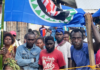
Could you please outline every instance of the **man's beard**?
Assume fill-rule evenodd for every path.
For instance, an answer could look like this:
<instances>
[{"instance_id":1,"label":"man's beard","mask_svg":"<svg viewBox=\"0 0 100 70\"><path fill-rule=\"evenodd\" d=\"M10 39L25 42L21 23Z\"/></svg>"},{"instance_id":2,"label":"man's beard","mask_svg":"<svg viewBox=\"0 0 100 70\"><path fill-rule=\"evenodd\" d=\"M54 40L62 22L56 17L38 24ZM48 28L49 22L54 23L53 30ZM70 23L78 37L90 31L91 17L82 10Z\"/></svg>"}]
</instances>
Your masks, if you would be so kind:
<instances>
[{"instance_id":1,"label":"man's beard","mask_svg":"<svg viewBox=\"0 0 100 70\"><path fill-rule=\"evenodd\" d=\"M54 47L53 47L50 49L46 48L47 52L50 53L56 48Z\"/></svg>"},{"instance_id":2,"label":"man's beard","mask_svg":"<svg viewBox=\"0 0 100 70\"><path fill-rule=\"evenodd\" d=\"M27 48L30 49L32 48L34 44L32 45L26 44Z\"/></svg>"},{"instance_id":3,"label":"man's beard","mask_svg":"<svg viewBox=\"0 0 100 70\"><path fill-rule=\"evenodd\" d=\"M57 43L61 43L63 40L63 38L59 40L57 40Z\"/></svg>"},{"instance_id":4,"label":"man's beard","mask_svg":"<svg viewBox=\"0 0 100 70\"><path fill-rule=\"evenodd\" d=\"M82 48L83 44L82 42L79 46L75 46L74 44L74 47L78 50L80 50Z\"/></svg>"}]
</instances>

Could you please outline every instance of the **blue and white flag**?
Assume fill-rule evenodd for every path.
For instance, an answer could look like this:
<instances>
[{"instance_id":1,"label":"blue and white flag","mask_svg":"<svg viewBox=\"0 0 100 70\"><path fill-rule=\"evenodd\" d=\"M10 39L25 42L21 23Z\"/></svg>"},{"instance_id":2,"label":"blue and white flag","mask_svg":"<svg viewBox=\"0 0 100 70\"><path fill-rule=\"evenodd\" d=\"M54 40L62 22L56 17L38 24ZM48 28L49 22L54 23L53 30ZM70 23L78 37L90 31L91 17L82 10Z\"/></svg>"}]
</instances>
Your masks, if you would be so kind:
<instances>
[{"instance_id":1,"label":"blue and white flag","mask_svg":"<svg viewBox=\"0 0 100 70\"><path fill-rule=\"evenodd\" d=\"M46 4L43 4L43 0L5 0L5 13L4 20L7 21L14 21L23 22L36 24L50 26L61 26L70 25L72 24L76 26L77 27L76 25L78 24L80 25L85 23L84 14L86 13L81 9L64 9L66 10L60 9L56 9L56 11L61 12L56 16L50 16L47 12L46 6L43 6ZM47 0L45 1L50 1L48 0ZM53 12L55 12L54 10ZM68 16L65 16L66 15Z\"/></svg>"}]
</instances>

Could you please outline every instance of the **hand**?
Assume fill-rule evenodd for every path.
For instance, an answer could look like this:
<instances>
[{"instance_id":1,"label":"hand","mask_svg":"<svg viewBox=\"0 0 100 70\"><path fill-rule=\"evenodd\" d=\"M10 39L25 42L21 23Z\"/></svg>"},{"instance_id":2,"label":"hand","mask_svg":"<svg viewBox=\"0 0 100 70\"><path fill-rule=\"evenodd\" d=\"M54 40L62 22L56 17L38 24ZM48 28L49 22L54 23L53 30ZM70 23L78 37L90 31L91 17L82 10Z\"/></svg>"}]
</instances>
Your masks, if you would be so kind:
<instances>
[{"instance_id":1,"label":"hand","mask_svg":"<svg viewBox=\"0 0 100 70\"><path fill-rule=\"evenodd\" d=\"M7 52L7 48L6 50L5 46L3 46L0 51L1 56L2 55L5 55Z\"/></svg>"},{"instance_id":2,"label":"hand","mask_svg":"<svg viewBox=\"0 0 100 70\"><path fill-rule=\"evenodd\" d=\"M96 68L100 68L100 63L98 64L96 64Z\"/></svg>"},{"instance_id":3,"label":"hand","mask_svg":"<svg viewBox=\"0 0 100 70\"><path fill-rule=\"evenodd\" d=\"M93 23L93 18L91 14L92 13L87 13L83 15L85 16L89 14L91 19L91 23Z\"/></svg>"},{"instance_id":4,"label":"hand","mask_svg":"<svg viewBox=\"0 0 100 70\"><path fill-rule=\"evenodd\" d=\"M34 62L36 62L36 58L32 58L34 59Z\"/></svg>"}]
</instances>

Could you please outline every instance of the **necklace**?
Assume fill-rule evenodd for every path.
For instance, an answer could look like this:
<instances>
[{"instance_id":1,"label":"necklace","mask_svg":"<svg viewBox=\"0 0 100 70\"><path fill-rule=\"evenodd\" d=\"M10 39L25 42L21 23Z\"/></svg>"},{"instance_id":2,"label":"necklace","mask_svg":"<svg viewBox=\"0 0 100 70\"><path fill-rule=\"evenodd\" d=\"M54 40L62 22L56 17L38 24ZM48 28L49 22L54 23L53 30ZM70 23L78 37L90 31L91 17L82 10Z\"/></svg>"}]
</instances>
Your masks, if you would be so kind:
<instances>
[{"instance_id":1,"label":"necklace","mask_svg":"<svg viewBox=\"0 0 100 70\"><path fill-rule=\"evenodd\" d=\"M56 50L58 46L62 44L64 40L60 42L56 47Z\"/></svg>"}]
</instances>

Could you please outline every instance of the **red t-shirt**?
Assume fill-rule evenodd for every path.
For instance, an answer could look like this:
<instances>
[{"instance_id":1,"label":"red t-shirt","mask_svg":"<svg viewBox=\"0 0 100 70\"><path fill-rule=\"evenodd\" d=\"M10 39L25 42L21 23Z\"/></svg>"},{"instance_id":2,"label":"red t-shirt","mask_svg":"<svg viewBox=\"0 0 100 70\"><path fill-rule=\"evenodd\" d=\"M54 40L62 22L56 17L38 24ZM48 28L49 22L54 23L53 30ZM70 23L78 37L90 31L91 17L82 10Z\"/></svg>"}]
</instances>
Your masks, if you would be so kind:
<instances>
[{"instance_id":1,"label":"red t-shirt","mask_svg":"<svg viewBox=\"0 0 100 70\"><path fill-rule=\"evenodd\" d=\"M100 48L97 52L96 57L96 64L99 64L100 62Z\"/></svg>"},{"instance_id":2,"label":"red t-shirt","mask_svg":"<svg viewBox=\"0 0 100 70\"><path fill-rule=\"evenodd\" d=\"M51 53L47 53L46 49L45 49L41 51L39 59L39 65L42 65L44 70L50 69L51 70L59 70L60 68L61 67L66 65L63 55L60 51L56 49L52 52Z\"/></svg>"}]
</instances>

